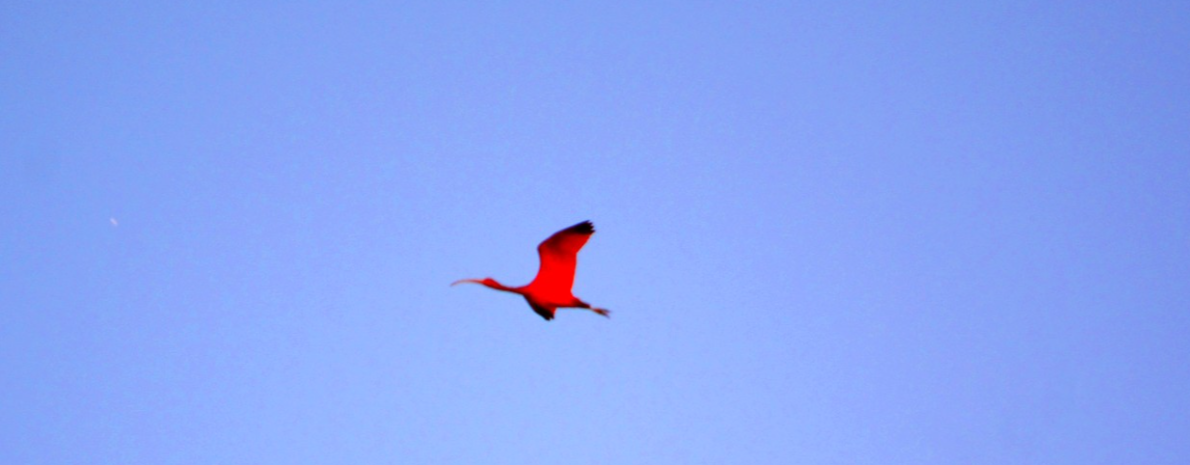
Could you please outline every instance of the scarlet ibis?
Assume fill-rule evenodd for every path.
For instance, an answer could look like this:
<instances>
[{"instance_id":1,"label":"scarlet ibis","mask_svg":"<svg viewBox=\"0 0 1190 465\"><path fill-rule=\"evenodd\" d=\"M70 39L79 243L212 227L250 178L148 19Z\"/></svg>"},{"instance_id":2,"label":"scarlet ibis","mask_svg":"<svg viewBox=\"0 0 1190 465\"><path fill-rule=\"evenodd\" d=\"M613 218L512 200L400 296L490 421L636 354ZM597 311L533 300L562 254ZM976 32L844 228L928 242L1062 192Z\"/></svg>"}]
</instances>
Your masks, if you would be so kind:
<instances>
[{"instance_id":1,"label":"scarlet ibis","mask_svg":"<svg viewBox=\"0 0 1190 465\"><path fill-rule=\"evenodd\" d=\"M572 295L572 289L577 261L577 254L595 231L591 221L585 221L556 232L538 246L540 261L539 271L533 281L527 285L519 287L508 287L491 278L477 279L464 279L454 282L452 286L462 283L477 283L497 290L521 294L533 310L547 321L554 319L556 308L576 308L589 310L605 317L609 317L609 310L593 307Z\"/></svg>"}]
</instances>

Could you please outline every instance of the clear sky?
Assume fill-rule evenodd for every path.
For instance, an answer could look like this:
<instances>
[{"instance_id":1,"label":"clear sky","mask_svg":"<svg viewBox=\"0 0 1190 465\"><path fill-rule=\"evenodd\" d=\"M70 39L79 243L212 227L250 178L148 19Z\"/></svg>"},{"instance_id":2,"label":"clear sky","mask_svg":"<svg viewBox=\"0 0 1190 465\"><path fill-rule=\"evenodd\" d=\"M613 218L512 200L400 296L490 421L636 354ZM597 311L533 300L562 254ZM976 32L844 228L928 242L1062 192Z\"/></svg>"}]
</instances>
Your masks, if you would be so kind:
<instances>
[{"instance_id":1,"label":"clear sky","mask_svg":"<svg viewBox=\"0 0 1190 465\"><path fill-rule=\"evenodd\" d=\"M295 464L389 463L600 464L1186 464L1190 459L1190 3L1180 1L1098 2L494 2L485 6L438 2L55 2L0 3L0 463ZM451 281L491 276L514 286L528 282L537 270L536 244L557 230L589 218L598 231L581 254L575 295L613 311L611 320L571 309L546 323L518 297Z\"/></svg>"}]
</instances>

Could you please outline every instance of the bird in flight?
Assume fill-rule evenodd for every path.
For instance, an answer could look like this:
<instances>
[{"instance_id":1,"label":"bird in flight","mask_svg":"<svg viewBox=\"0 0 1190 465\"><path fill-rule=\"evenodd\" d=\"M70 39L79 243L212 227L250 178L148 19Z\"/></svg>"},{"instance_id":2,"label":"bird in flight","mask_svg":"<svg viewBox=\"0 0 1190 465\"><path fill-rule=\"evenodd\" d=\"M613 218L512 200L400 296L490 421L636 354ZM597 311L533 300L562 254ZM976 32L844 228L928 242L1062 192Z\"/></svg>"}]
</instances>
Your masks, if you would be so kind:
<instances>
[{"instance_id":1,"label":"bird in flight","mask_svg":"<svg viewBox=\"0 0 1190 465\"><path fill-rule=\"evenodd\" d=\"M540 265L538 273L531 283L520 287L508 287L491 278L477 279L464 279L454 282L452 286L462 283L477 283L497 290L521 294L533 310L547 321L553 319L558 308L576 308L589 310L605 317L609 317L609 310L593 307L572 295L572 289L579 250L584 246L595 231L591 221L585 221L555 233L538 246Z\"/></svg>"}]
</instances>

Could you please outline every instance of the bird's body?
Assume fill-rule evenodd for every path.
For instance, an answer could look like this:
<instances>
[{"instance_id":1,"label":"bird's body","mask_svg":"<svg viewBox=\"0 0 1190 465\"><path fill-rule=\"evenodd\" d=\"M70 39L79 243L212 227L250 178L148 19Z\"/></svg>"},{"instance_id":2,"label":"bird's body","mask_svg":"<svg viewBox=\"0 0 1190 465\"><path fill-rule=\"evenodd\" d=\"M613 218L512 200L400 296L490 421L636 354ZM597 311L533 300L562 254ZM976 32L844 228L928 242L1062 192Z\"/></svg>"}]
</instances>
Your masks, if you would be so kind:
<instances>
[{"instance_id":1,"label":"bird's body","mask_svg":"<svg viewBox=\"0 0 1190 465\"><path fill-rule=\"evenodd\" d=\"M547 320L553 320L557 308L577 308L590 310L605 317L609 316L607 310L593 307L574 296L572 290L578 253L594 232L593 226L588 220L553 234L539 245L538 250L541 264L537 275L531 283L520 287L505 286L491 278L459 280L452 284L467 283L478 283L494 289L522 295L535 312Z\"/></svg>"}]
</instances>

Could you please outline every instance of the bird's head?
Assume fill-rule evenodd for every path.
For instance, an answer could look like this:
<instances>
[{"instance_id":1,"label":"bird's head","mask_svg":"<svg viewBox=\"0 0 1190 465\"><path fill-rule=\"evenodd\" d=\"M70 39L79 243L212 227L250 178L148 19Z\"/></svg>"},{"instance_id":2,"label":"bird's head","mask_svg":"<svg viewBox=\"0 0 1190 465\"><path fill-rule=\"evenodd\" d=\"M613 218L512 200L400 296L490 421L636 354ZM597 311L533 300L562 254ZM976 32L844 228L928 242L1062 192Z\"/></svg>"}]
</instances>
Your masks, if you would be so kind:
<instances>
[{"instance_id":1,"label":"bird's head","mask_svg":"<svg viewBox=\"0 0 1190 465\"><path fill-rule=\"evenodd\" d=\"M462 279L455 282L450 285L453 286L463 283L472 283L479 284L491 287L498 284L493 278L487 277L489 278L477 279Z\"/></svg>"},{"instance_id":2,"label":"bird's head","mask_svg":"<svg viewBox=\"0 0 1190 465\"><path fill-rule=\"evenodd\" d=\"M515 292L520 293L519 289L508 287L491 278L486 278L482 279L463 279L451 284L453 286L462 283L473 283L480 284L493 289L509 292Z\"/></svg>"}]
</instances>

